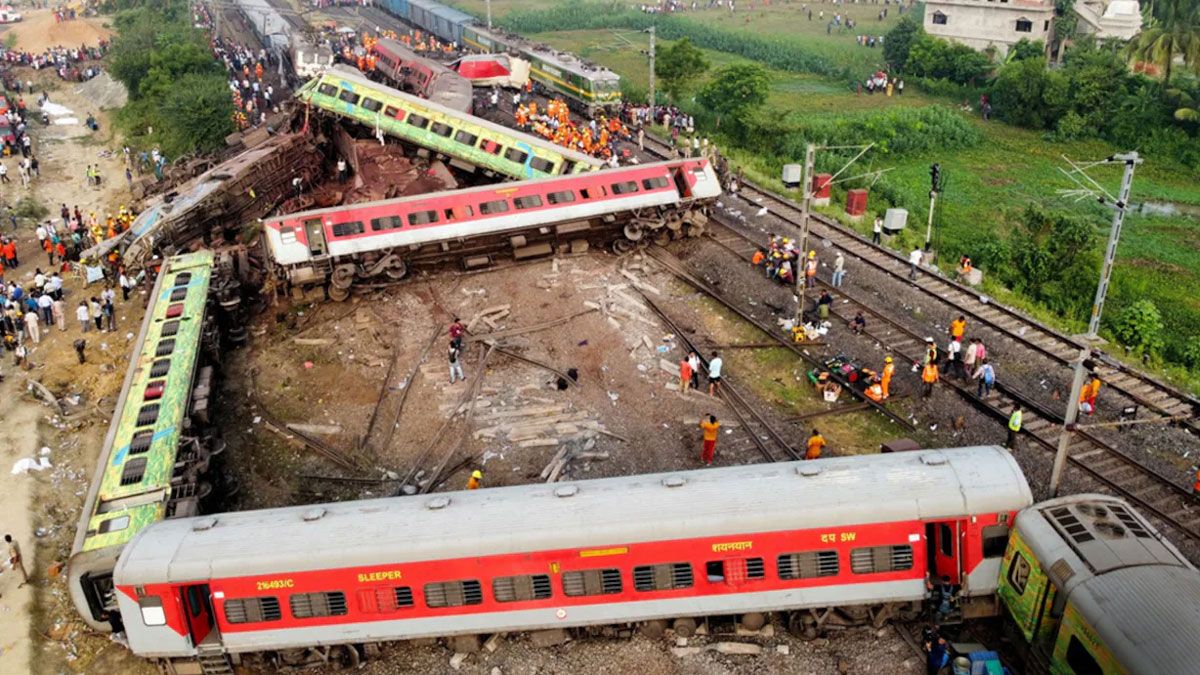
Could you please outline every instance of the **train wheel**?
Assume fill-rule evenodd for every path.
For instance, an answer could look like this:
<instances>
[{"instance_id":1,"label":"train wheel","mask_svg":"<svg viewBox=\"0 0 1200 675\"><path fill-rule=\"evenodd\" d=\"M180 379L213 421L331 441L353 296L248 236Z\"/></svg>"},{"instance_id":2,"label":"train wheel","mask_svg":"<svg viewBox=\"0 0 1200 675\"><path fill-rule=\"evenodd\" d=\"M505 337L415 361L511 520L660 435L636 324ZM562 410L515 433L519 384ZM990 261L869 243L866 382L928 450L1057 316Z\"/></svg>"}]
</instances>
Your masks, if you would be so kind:
<instances>
[{"instance_id":1,"label":"train wheel","mask_svg":"<svg viewBox=\"0 0 1200 675\"><path fill-rule=\"evenodd\" d=\"M331 276L331 285L341 289L349 289L353 282L355 273L355 269L353 265L342 265L335 268Z\"/></svg>"},{"instance_id":2,"label":"train wheel","mask_svg":"<svg viewBox=\"0 0 1200 675\"><path fill-rule=\"evenodd\" d=\"M788 624L788 629L791 634L803 640L814 640L819 636L815 621L812 617L801 612L794 612L789 615Z\"/></svg>"},{"instance_id":3,"label":"train wheel","mask_svg":"<svg viewBox=\"0 0 1200 675\"><path fill-rule=\"evenodd\" d=\"M677 216L673 216L667 220L666 225L667 228L672 231L676 231L680 230L683 225L682 219Z\"/></svg>"},{"instance_id":4,"label":"train wheel","mask_svg":"<svg viewBox=\"0 0 1200 675\"><path fill-rule=\"evenodd\" d=\"M654 238L654 243L664 247L668 245L672 239L670 230L662 229L655 233Z\"/></svg>"},{"instance_id":5,"label":"train wheel","mask_svg":"<svg viewBox=\"0 0 1200 675\"><path fill-rule=\"evenodd\" d=\"M686 638L691 637L695 634L697 626L695 620L691 618L684 617L675 619L672 626L677 636Z\"/></svg>"},{"instance_id":6,"label":"train wheel","mask_svg":"<svg viewBox=\"0 0 1200 675\"><path fill-rule=\"evenodd\" d=\"M634 251L637 247L636 242L623 238L618 238L612 243L612 248L615 253L619 255L624 255Z\"/></svg>"},{"instance_id":7,"label":"train wheel","mask_svg":"<svg viewBox=\"0 0 1200 675\"><path fill-rule=\"evenodd\" d=\"M629 223L624 226L623 231L625 237L631 241L640 241L644 234L644 230L640 225L633 223Z\"/></svg>"},{"instance_id":8,"label":"train wheel","mask_svg":"<svg viewBox=\"0 0 1200 675\"><path fill-rule=\"evenodd\" d=\"M389 278L397 280L401 279L407 274L407 267L404 261L398 258L396 258L388 267L385 271L386 274Z\"/></svg>"},{"instance_id":9,"label":"train wheel","mask_svg":"<svg viewBox=\"0 0 1200 675\"><path fill-rule=\"evenodd\" d=\"M350 293L348 288L342 288L331 285L328 290L329 298L334 301L342 302L349 298Z\"/></svg>"},{"instance_id":10,"label":"train wheel","mask_svg":"<svg viewBox=\"0 0 1200 675\"><path fill-rule=\"evenodd\" d=\"M756 631L762 628L766 624L766 619L764 614L757 612L753 612L742 615L740 622L743 627L749 630Z\"/></svg>"},{"instance_id":11,"label":"train wheel","mask_svg":"<svg viewBox=\"0 0 1200 675\"><path fill-rule=\"evenodd\" d=\"M353 645L340 645L332 648L330 655L330 662L334 664L336 669L347 669L356 668L360 665L361 657L357 648Z\"/></svg>"},{"instance_id":12,"label":"train wheel","mask_svg":"<svg viewBox=\"0 0 1200 675\"><path fill-rule=\"evenodd\" d=\"M705 232L705 228L703 225L690 223L686 223L684 228L685 236L692 238L698 238L703 236Z\"/></svg>"},{"instance_id":13,"label":"train wheel","mask_svg":"<svg viewBox=\"0 0 1200 675\"><path fill-rule=\"evenodd\" d=\"M644 635L650 638L659 638L664 634L667 627L667 621L661 620L653 620L642 623L639 627L640 632Z\"/></svg>"}]
</instances>

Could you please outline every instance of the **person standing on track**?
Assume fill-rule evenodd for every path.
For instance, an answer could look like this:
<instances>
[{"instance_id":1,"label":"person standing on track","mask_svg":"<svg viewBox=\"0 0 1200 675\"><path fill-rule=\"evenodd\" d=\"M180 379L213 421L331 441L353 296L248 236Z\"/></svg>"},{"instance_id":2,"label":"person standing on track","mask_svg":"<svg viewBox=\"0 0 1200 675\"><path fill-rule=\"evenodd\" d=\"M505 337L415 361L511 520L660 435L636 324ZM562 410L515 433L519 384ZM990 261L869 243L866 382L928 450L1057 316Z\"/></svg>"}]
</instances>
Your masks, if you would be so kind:
<instances>
[{"instance_id":1,"label":"person standing on track","mask_svg":"<svg viewBox=\"0 0 1200 675\"><path fill-rule=\"evenodd\" d=\"M811 250L808 255L808 259L805 265L805 288L813 288L816 284L816 275L818 264L815 250Z\"/></svg>"},{"instance_id":2,"label":"person standing on track","mask_svg":"<svg viewBox=\"0 0 1200 675\"><path fill-rule=\"evenodd\" d=\"M687 358L691 371L690 385L692 389L699 390L699 383L700 361L698 355L693 351L689 353Z\"/></svg>"},{"instance_id":3,"label":"person standing on track","mask_svg":"<svg viewBox=\"0 0 1200 675\"><path fill-rule=\"evenodd\" d=\"M448 349L448 358L451 382L453 385L456 381L456 376L463 381L467 380L461 365L461 348L452 340Z\"/></svg>"},{"instance_id":4,"label":"person standing on track","mask_svg":"<svg viewBox=\"0 0 1200 675\"><path fill-rule=\"evenodd\" d=\"M805 459L809 460L820 459L822 449L827 445L825 440L820 434L818 430L814 428L810 437L807 442L807 449Z\"/></svg>"},{"instance_id":5,"label":"person standing on track","mask_svg":"<svg viewBox=\"0 0 1200 675\"><path fill-rule=\"evenodd\" d=\"M1019 403L1015 405L1008 421L1008 432L1005 447L1011 451L1015 448L1016 440L1021 428L1023 420L1023 412Z\"/></svg>"},{"instance_id":6,"label":"person standing on track","mask_svg":"<svg viewBox=\"0 0 1200 675\"><path fill-rule=\"evenodd\" d=\"M690 386L692 378L692 370L689 360L686 358L680 362L680 369L679 378L680 376L679 386L681 393L686 395Z\"/></svg>"},{"instance_id":7,"label":"person standing on track","mask_svg":"<svg viewBox=\"0 0 1200 675\"><path fill-rule=\"evenodd\" d=\"M953 340L960 342L963 340L966 325L965 316L960 315L957 319L951 322L949 332Z\"/></svg>"},{"instance_id":8,"label":"person standing on track","mask_svg":"<svg viewBox=\"0 0 1200 675\"><path fill-rule=\"evenodd\" d=\"M928 398L931 396L933 389L939 378L938 368L935 361L931 361L924 366L922 372L923 389L922 398Z\"/></svg>"},{"instance_id":9,"label":"person standing on track","mask_svg":"<svg viewBox=\"0 0 1200 675\"><path fill-rule=\"evenodd\" d=\"M881 243L881 238L883 227L883 218L877 215L874 221L872 235L872 243L877 245Z\"/></svg>"},{"instance_id":10,"label":"person standing on track","mask_svg":"<svg viewBox=\"0 0 1200 675\"><path fill-rule=\"evenodd\" d=\"M723 361L720 357L718 352L713 352L713 356L709 363L709 369L708 373L709 383L709 395L713 396L720 392L721 388L721 376Z\"/></svg>"},{"instance_id":11,"label":"person standing on track","mask_svg":"<svg viewBox=\"0 0 1200 675\"><path fill-rule=\"evenodd\" d=\"M706 466L711 465L714 458L716 441L720 425L715 415L710 414L702 415L699 425L703 432L702 460Z\"/></svg>"},{"instance_id":12,"label":"person standing on track","mask_svg":"<svg viewBox=\"0 0 1200 675\"><path fill-rule=\"evenodd\" d=\"M895 371L895 366L891 355L885 358L885 365L883 369L880 383L881 387L882 399L886 400L889 396L889 386Z\"/></svg>"},{"instance_id":13,"label":"person standing on track","mask_svg":"<svg viewBox=\"0 0 1200 675\"><path fill-rule=\"evenodd\" d=\"M922 260L923 254L919 246L917 246L909 253L910 273L910 279L916 281L918 277L918 270Z\"/></svg>"},{"instance_id":14,"label":"person standing on track","mask_svg":"<svg viewBox=\"0 0 1200 675\"><path fill-rule=\"evenodd\" d=\"M833 267L832 280L832 284L834 288L841 288L845 273L845 259L842 252L838 251L836 255Z\"/></svg>"},{"instance_id":15,"label":"person standing on track","mask_svg":"<svg viewBox=\"0 0 1200 675\"><path fill-rule=\"evenodd\" d=\"M985 357L980 360L980 365L973 375L974 378L979 380L977 391L978 398L984 398L989 395L994 384L995 374L994 369L991 364L987 362Z\"/></svg>"},{"instance_id":16,"label":"person standing on track","mask_svg":"<svg viewBox=\"0 0 1200 675\"><path fill-rule=\"evenodd\" d=\"M6 534L4 538L6 543L10 566L15 571L19 571L22 576L22 582L17 586L20 588L28 583L29 577L23 563L23 558L19 544L13 538L11 534Z\"/></svg>"},{"instance_id":17,"label":"person standing on track","mask_svg":"<svg viewBox=\"0 0 1200 675\"><path fill-rule=\"evenodd\" d=\"M457 346L461 351L462 341L466 328L459 317L454 317L454 320L449 329L452 344Z\"/></svg>"}]
</instances>

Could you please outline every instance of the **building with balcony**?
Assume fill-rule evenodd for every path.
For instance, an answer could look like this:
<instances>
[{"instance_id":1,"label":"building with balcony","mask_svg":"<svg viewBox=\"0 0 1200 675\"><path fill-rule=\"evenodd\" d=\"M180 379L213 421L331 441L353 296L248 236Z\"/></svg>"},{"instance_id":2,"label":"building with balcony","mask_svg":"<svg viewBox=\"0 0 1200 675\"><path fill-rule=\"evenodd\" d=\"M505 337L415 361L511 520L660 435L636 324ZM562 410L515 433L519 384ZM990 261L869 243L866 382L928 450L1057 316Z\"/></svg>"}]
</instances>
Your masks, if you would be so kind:
<instances>
[{"instance_id":1,"label":"building with balcony","mask_svg":"<svg viewBox=\"0 0 1200 675\"><path fill-rule=\"evenodd\" d=\"M1007 54L1008 49L1023 38L1033 41L1041 40L1048 45L1053 34L1054 0L926 0L924 29L927 34L964 44L978 50L995 47L1001 56Z\"/></svg>"}]
</instances>

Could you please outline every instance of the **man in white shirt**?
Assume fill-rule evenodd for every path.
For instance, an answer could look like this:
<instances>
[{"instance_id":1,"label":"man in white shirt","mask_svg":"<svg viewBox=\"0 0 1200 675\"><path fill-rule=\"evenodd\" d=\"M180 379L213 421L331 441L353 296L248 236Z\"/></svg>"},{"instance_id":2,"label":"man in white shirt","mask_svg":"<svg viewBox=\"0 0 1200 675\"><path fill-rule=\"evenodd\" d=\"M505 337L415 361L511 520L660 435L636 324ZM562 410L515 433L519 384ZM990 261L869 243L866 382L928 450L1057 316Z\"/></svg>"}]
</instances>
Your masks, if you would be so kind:
<instances>
[{"instance_id":1,"label":"man in white shirt","mask_svg":"<svg viewBox=\"0 0 1200 675\"><path fill-rule=\"evenodd\" d=\"M918 277L918 269L922 261L923 254L919 246L910 251L909 260L911 268L910 279L915 281Z\"/></svg>"},{"instance_id":2,"label":"man in white shirt","mask_svg":"<svg viewBox=\"0 0 1200 675\"><path fill-rule=\"evenodd\" d=\"M883 217L876 216L873 226L872 237L872 244L881 244L881 237L883 226Z\"/></svg>"},{"instance_id":3,"label":"man in white shirt","mask_svg":"<svg viewBox=\"0 0 1200 675\"><path fill-rule=\"evenodd\" d=\"M709 363L709 371L708 375L710 384L709 391L710 396L720 392L721 375L723 362L718 353L714 352L712 358Z\"/></svg>"}]
</instances>

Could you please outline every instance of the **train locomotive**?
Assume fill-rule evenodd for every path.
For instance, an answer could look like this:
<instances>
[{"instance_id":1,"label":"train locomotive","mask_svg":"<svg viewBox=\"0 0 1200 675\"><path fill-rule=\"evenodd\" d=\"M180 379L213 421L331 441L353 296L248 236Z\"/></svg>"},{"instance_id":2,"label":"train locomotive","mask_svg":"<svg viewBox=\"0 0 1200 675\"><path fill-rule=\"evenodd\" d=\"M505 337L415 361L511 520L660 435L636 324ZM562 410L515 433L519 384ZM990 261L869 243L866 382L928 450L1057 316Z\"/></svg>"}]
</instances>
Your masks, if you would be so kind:
<instances>
[{"instance_id":1,"label":"train locomotive","mask_svg":"<svg viewBox=\"0 0 1200 675\"><path fill-rule=\"evenodd\" d=\"M814 634L823 627L875 620L877 624L921 604L929 575L950 575L976 613L995 612L994 596L1013 515L1032 504L1031 492L1016 461L1001 447L973 447L710 469L284 508L163 521L146 528L124 549L115 572L117 596L132 651L160 661L170 673L181 660L261 657L273 663L297 664L314 653L355 663L365 644L409 638L571 628L598 635L611 626L637 627L654 636L670 626L683 636L694 632L698 616L737 615L745 626L762 626L767 612L783 612L792 631Z\"/></svg>"},{"instance_id":2,"label":"train locomotive","mask_svg":"<svg viewBox=\"0 0 1200 675\"><path fill-rule=\"evenodd\" d=\"M480 187L289 214L263 221L268 263L278 277L296 285L329 282L330 298L344 300L353 284L380 275L399 280L415 265L440 264L453 259L466 269L491 265L501 253L520 260L567 250L578 253L597 240L612 241L615 250L625 253L650 238L665 244L674 236L699 236L707 223L709 206L722 192L710 161L698 157L590 173Z\"/></svg>"}]
</instances>

